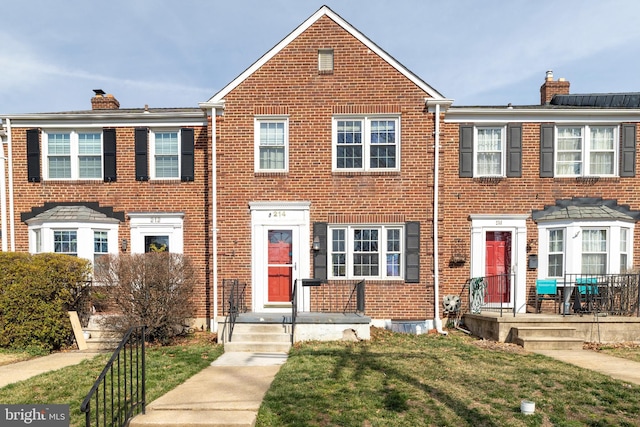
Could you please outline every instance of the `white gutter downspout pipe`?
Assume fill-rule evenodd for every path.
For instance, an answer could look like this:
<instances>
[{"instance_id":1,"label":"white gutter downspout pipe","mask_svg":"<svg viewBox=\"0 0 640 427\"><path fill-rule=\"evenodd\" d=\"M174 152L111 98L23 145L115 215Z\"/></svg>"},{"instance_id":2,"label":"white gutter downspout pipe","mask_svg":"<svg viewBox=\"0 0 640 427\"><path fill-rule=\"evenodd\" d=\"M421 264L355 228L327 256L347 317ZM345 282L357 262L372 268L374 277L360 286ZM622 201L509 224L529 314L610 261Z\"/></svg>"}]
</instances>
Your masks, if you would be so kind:
<instances>
[{"instance_id":1,"label":"white gutter downspout pipe","mask_svg":"<svg viewBox=\"0 0 640 427\"><path fill-rule=\"evenodd\" d=\"M7 140L8 148L7 152L8 162L8 173L9 195L9 217L10 239L10 251L15 252L15 243L14 198L13 169L12 139L11 119L7 119Z\"/></svg>"},{"instance_id":2,"label":"white gutter downspout pipe","mask_svg":"<svg viewBox=\"0 0 640 427\"><path fill-rule=\"evenodd\" d=\"M7 239L7 209L6 202L7 204L6 195L6 169L5 164L7 160L5 156L4 142L4 138L6 136L6 131L2 128L0 122L0 215L1 251L6 252L8 248Z\"/></svg>"},{"instance_id":3,"label":"white gutter downspout pipe","mask_svg":"<svg viewBox=\"0 0 640 427\"><path fill-rule=\"evenodd\" d=\"M442 103L448 107L452 102L451 100L439 100L427 99L427 106L431 105L435 105L434 151L434 173L433 206L433 248L434 254L433 258L434 266L434 326L437 332L443 335L449 334L442 329L442 320L440 316L439 277L439 254L438 229L439 213L438 209L439 203L439 166L440 136L440 108Z\"/></svg>"}]
</instances>

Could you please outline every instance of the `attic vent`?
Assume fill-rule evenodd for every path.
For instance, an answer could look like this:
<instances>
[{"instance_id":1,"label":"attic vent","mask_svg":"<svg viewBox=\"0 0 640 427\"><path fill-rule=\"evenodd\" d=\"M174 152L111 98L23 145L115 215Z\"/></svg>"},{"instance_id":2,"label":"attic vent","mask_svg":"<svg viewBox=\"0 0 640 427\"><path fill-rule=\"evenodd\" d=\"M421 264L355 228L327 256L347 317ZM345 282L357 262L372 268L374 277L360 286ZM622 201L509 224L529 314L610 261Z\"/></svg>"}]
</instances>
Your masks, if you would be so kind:
<instances>
[{"instance_id":1,"label":"attic vent","mask_svg":"<svg viewBox=\"0 0 640 427\"><path fill-rule=\"evenodd\" d=\"M332 73L334 68L334 53L333 49L318 49L318 67L319 73Z\"/></svg>"}]
</instances>

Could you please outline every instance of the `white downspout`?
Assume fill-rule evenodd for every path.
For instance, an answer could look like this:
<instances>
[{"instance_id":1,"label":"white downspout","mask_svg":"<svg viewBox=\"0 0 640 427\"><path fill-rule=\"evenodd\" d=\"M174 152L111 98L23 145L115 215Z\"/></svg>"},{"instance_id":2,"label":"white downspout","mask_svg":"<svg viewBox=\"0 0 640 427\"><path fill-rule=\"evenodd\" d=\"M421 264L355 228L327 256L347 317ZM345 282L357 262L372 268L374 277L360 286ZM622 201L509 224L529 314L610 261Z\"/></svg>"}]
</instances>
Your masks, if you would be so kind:
<instances>
[{"instance_id":1,"label":"white downspout","mask_svg":"<svg viewBox=\"0 0 640 427\"><path fill-rule=\"evenodd\" d=\"M4 148L5 140L4 142L3 137L7 136L6 131L0 127L0 149L0 217L1 221L0 225L1 241L1 251L6 252L8 248L7 239L7 209L6 202L7 204L6 195L6 170L5 163L7 159Z\"/></svg>"},{"instance_id":2,"label":"white downspout","mask_svg":"<svg viewBox=\"0 0 640 427\"><path fill-rule=\"evenodd\" d=\"M7 152L8 162L8 172L9 194L9 218L10 240L10 250L15 253L15 238L14 205L14 195L13 172L12 136L11 120L7 118L7 140L8 148Z\"/></svg>"},{"instance_id":3,"label":"white downspout","mask_svg":"<svg viewBox=\"0 0 640 427\"><path fill-rule=\"evenodd\" d=\"M434 325L437 332L447 336L447 332L442 330L442 321L440 317L439 276L439 255L438 232L438 225L439 217L438 213L439 199L439 162L440 140L440 104L436 102L435 108L434 168L433 226L434 266Z\"/></svg>"},{"instance_id":4,"label":"white downspout","mask_svg":"<svg viewBox=\"0 0 640 427\"><path fill-rule=\"evenodd\" d=\"M212 263L213 275L212 273L213 307L212 316L210 328L211 332L217 332L218 326L218 257L217 236L218 232L217 217L217 165L216 158L217 148L216 127L217 109L213 106L211 109L212 155L211 179L212 193L211 199L212 209L212 259Z\"/></svg>"}]
</instances>

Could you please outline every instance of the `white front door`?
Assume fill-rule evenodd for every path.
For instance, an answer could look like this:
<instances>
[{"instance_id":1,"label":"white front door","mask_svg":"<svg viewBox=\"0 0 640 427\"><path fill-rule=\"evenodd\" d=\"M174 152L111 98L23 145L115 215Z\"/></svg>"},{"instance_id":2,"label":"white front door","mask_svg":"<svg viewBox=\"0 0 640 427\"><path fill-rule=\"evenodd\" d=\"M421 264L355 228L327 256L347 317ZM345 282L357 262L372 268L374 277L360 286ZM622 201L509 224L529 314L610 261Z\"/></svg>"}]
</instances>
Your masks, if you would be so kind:
<instances>
[{"instance_id":1,"label":"white front door","mask_svg":"<svg viewBox=\"0 0 640 427\"><path fill-rule=\"evenodd\" d=\"M309 274L309 267L310 259L308 243L309 239L309 203L285 202L255 202L250 204L252 217L252 310L259 312L290 312L293 286L297 279L307 278Z\"/></svg>"}]
</instances>

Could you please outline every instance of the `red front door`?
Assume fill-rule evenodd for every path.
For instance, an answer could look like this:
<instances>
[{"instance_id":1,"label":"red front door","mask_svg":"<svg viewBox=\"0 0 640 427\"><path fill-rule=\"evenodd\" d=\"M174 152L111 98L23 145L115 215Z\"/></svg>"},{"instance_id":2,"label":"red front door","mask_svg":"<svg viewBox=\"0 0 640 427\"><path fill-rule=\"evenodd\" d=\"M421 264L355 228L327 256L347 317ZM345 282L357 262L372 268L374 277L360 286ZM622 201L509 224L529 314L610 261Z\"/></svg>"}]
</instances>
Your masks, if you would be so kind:
<instances>
[{"instance_id":1,"label":"red front door","mask_svg":"<svg viewBox=\"0 0 640 427\"><path fill-rule=\"evenodd\" d=\"M487 278L487 290L485 298L485 303L505 303L510 301L510 286L511 254L511 232L504 232L496 231L486 233L486 241L485 274Z\"/></svg>"},{"instance_id":2,"label":"red front door","mask_svg":"<svg viewBox=\"0 0 640 427\"><path fill-rule=\"evenodd\" d=\"M268 302L291 302L292 278L293 265L292 262L292 230L268 230Z\"/></svg>"}]
</instances>

